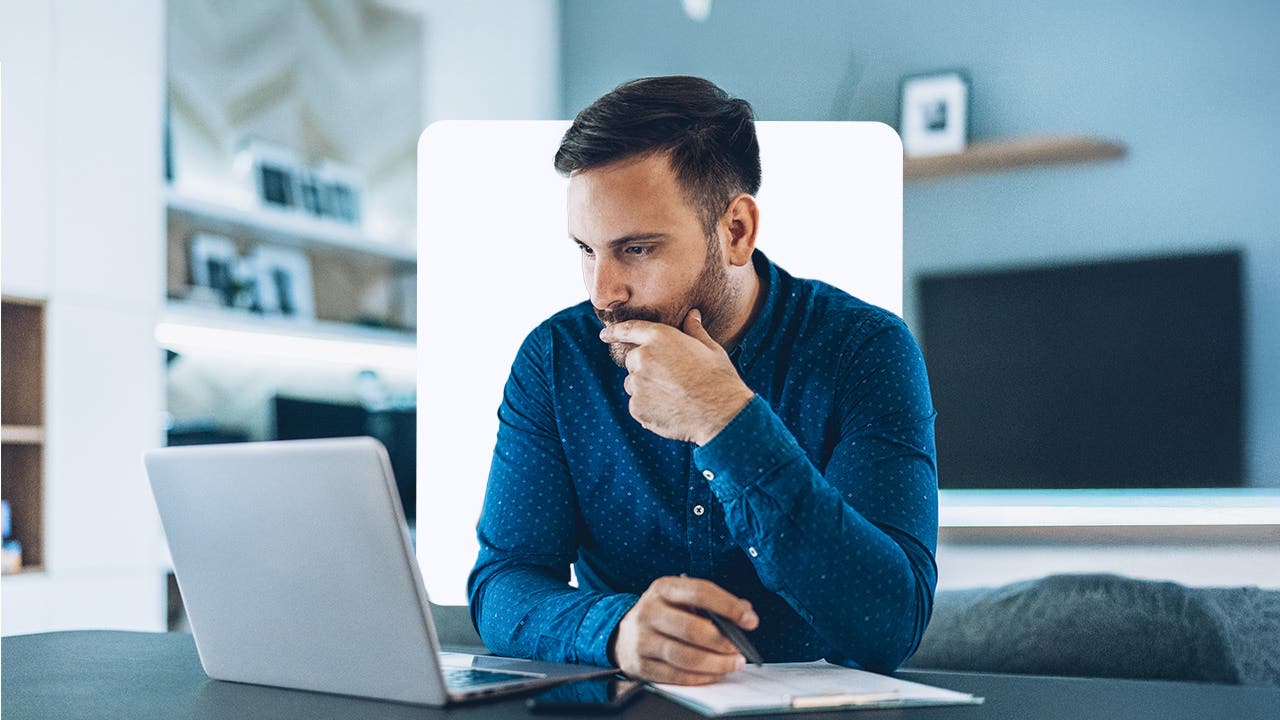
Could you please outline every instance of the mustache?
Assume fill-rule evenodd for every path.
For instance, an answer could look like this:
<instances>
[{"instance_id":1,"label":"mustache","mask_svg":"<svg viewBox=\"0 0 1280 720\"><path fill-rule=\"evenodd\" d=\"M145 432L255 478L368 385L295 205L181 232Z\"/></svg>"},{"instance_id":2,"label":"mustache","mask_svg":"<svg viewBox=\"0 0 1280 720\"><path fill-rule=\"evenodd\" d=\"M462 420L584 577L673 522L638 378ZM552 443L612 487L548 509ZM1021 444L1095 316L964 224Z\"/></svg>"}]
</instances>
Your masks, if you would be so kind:
<instances>
[{"instance_id":1,"label":"mustache","mask_svg":"<svg viewBox=\"0 0 1280 720\"><path fill-rule=\"evenodd\" d=\"M665 322L660 312L652 308L637 307L635 308L620 308L616 310L600 309L594 309L594 313L603 324L610 324L632 320L641 320L653 322Z\"/></svg>"}]
</instances>

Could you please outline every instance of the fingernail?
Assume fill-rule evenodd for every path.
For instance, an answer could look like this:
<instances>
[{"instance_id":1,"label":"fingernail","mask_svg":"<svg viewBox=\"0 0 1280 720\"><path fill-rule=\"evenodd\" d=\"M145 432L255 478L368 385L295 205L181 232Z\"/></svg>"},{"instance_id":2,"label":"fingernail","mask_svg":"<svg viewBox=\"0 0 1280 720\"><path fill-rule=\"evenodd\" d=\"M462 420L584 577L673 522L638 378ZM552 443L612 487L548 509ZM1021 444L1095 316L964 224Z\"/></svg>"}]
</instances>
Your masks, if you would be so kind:
<instances>
[{"instance_id":1,"label":"fingernail","mask_svg":"<svg viewBox=\"0 0 1280 720\"><path fill-rule=\"evenodd\" d=\"M741 669L745 667L746 663L745 656L739 655L735 661L735 665L737 669Z\"/></svg>"},{"instance_id":2,"label":"fingernail","mask_svg":"<svg viewBox=\"0 0 1280 720\"><path fill-rule=\"evenodd\" d=\"M742 616L743 622L749 625L753 625L758 623L758 617L753 610L748 609Z\"/></svg>"}]
</instances>

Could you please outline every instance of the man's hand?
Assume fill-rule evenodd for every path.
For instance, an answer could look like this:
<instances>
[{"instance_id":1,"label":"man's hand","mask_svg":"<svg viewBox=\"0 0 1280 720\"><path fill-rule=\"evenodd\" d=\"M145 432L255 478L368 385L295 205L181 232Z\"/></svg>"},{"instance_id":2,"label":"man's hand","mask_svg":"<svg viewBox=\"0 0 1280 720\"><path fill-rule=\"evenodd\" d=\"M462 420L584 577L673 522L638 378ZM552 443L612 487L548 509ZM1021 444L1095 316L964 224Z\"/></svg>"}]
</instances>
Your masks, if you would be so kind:
<instances>
[{"instance_id":1,"label":"man's hand","mask_svg":"<svg viewBox=\"0 0 1280 720\"><path fill-rule=\"evenodd\" d=\"M603 328L600 339L609 343L619 342L635 345L626 355L625 363L628 374L623 387L631 397L629 412L645 428L666 438L704 444L724 428L755 394L741 379L724 349L708 334L702 324L700 311L693 309L685 318L682 330L659 323L637 320L626 321Z\"/></svg>"},{"instance_id":2,"label":"man's hand","mask_svg":"<svg viewBox=\"0 0 1280 720\"><path fill-rule=\"evenodd\" d=\"M747 631L758 627L758 618L747 601L736 597L709 581L681 576L669 576L656 579L621 621L609 650L611 656L626 675L656 682L695 685L711 683L745 666L745 659L708 618L696 613L698 609L710 610L727 618Z\"/></svg>"}]
</instances>

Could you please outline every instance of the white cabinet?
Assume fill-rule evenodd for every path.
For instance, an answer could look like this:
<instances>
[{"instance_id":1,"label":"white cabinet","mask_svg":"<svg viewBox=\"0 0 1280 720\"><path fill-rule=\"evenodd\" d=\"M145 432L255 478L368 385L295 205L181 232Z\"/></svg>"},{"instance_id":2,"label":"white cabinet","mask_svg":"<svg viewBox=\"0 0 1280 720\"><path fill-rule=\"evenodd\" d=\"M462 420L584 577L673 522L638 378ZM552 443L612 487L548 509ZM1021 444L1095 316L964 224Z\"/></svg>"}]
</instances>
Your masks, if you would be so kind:
<instances>
[{"instance_id":1,"label":"white cabinet","mask_svg":"<svg viewBox=\"0 0 1280 720\"><path fill-rule=\"evenodd\" d=\"M3 585L3 633L74 628L165 629L160 529L142 466L142 453L162 443L162 354L153 335L164 296L161 131L164 98L163 3L159 0L101 3L90 0L59 0L36 3L0 3L0 50L4 76L4 291L32 295L46 300L44 534L43 571L5 577Z\"/></svg>"}]
</instances>

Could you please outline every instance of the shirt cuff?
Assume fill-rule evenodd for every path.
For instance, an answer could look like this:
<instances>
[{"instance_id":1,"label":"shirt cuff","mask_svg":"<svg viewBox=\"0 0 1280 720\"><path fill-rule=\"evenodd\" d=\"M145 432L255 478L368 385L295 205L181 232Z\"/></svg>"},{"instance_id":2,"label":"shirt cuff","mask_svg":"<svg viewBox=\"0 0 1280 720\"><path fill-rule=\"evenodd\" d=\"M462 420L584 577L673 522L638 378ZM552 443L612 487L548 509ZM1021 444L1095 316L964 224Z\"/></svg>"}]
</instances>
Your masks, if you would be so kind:
<instances>
[{"instance_id":1,"label":"shirt cuff","mask_svg":"<svg viewBox=\"0 0 1280 720\"><path fill-rule=\"evenodd\" d=\"M805 453L793 436L763 398L757 394L719 433L703 446L695 448L693 454L695 465L722 501L735 497L761 478L787 462Z\"/></svg>"},{"instance_id":2,"label":"shirt cuff","mask_svg":"<svg viewBox=\"0 0 1280 720\"><path fill-rule=\"evenodd\" d=\"M608 644L617 626L628 611L635 605L639 597L632 594L614 594L604 596L590 607L580 625L576 637L576 662L604 667L614 667L608 656Z\"/></svg>"}]
</instances>

